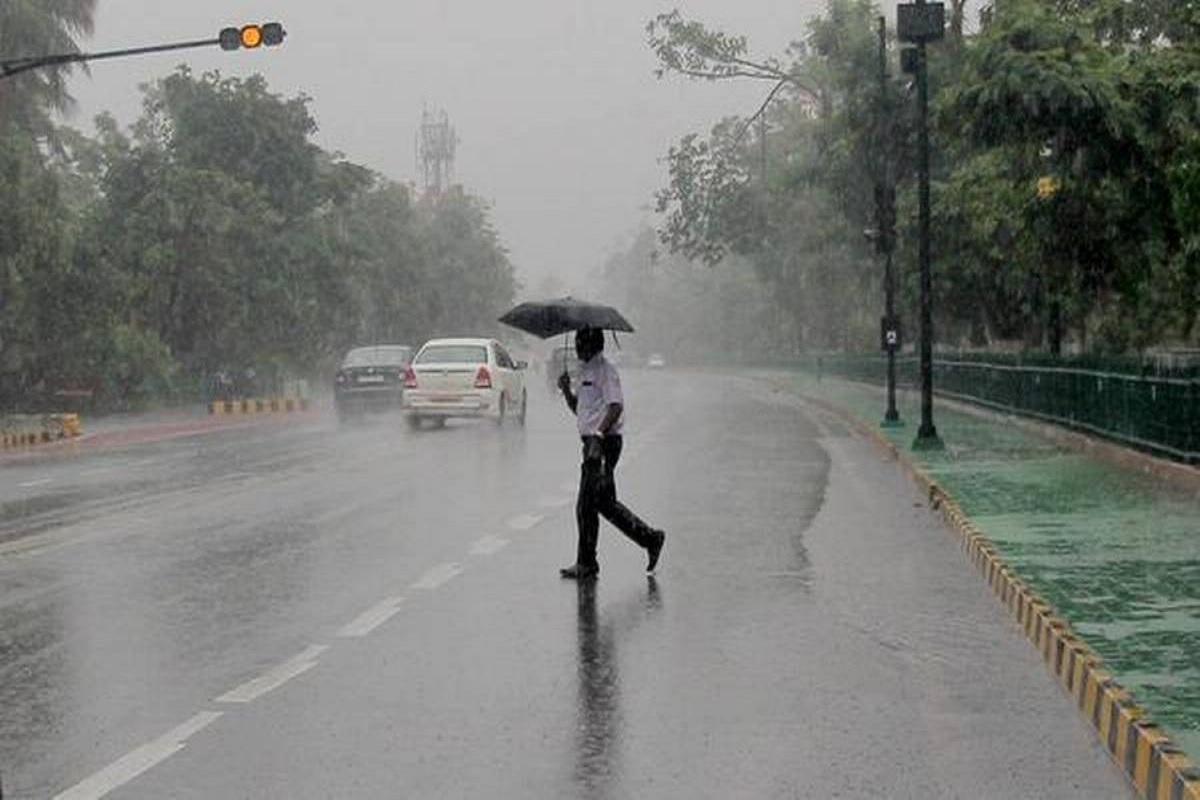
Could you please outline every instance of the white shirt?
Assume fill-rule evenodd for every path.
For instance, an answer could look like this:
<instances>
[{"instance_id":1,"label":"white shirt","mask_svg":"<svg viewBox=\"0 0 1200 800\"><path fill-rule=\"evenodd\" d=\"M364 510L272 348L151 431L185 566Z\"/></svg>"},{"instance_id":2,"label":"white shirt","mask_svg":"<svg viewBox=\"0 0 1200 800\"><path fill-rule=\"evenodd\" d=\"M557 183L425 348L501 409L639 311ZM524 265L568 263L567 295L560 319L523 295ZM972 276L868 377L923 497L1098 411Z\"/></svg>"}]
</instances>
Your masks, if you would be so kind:
<instances>
[{"instance_id":1,"label":"white shirt","mask_svg":"<svg viewBox=\"0 0 1200 800\"><path fill-rule=\"evenodd\" d=\"M581 436L595 435L607 412L608 406L614 403L624 404L623 395L619 376L616 368L607 361L602 354L597 354L590 360L582 363L576 410L578 430ZM608 430L607 434L618 435L623 431L624 412Z\"/></svg>"}]
</instances>

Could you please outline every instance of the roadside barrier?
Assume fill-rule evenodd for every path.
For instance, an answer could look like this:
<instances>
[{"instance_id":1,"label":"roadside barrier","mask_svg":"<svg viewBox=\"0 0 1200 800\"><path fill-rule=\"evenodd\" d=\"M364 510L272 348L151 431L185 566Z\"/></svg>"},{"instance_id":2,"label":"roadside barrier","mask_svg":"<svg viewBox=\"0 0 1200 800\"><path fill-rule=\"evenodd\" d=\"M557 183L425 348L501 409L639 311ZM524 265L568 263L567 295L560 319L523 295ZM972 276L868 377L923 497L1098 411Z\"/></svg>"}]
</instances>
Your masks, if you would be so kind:
<instances>
[{"instance_id":1,"label":"roadside barrier","mask_svg":"<svg viewBox=\"0 0 1200 800\"><path fill-rule=\"evenodd\" d=\"M82 434L82 425L79 415L74 413L43 415L17 415L0 418L0 448L5 450L25 448L78 437Z\"/></svg>"},{"instance_id":2,"label":"roadside barrier","mask_svg":"<svg viewBox=\"0 0 1200 800\"><path fill-rule=\"evenodd\" d=\"M875 441L898 461L927 494L931 508L940 513L957 536L967 556L1017 622L1027 639L1037 648L1052 673L1091 724L1103 745L1145 800L1200 800L1200 769L1167 735L1116 679L1104 669L1102 660L1070 627L1053 607L1004 562L991 542L934 479L879 431L832 404L804 395L809 400Z\"/></svg>"},{"instance_id":3,"label":"roadside barrier","mask_svg":"<svg viewBox=\"0 0 1200 800\"><path fill-rule=\"evenodd\" d=\"M210 403L209 410L210 415L242 415L272 413L291 413L307 410L309 406L308 398L298 397L272 397L268 398L246 398L230 400L215 400Z\"/></svg>"}]
</instances>

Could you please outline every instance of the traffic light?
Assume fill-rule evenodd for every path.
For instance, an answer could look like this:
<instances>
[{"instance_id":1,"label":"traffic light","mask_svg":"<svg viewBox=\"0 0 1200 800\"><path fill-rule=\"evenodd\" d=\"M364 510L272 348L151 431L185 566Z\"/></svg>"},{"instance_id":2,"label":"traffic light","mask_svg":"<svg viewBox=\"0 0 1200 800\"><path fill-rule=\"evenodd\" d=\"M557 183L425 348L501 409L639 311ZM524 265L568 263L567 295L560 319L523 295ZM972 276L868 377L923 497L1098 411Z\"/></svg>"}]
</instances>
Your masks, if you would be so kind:
<instances>
[{"instance_id":1,"label":"traffic light","mask_svg":"<svg viewBox=\"0 0 1200 800\"><path fill-rule=\"evenodd\" d=\"M229 51L240 49L256 49L262 46L279 46L287 34L281 23L272 22L263 24L250 24L240 27L228 27L221 30L219 34L219 43L222 49Z\"/></svg>"}]
</instances>

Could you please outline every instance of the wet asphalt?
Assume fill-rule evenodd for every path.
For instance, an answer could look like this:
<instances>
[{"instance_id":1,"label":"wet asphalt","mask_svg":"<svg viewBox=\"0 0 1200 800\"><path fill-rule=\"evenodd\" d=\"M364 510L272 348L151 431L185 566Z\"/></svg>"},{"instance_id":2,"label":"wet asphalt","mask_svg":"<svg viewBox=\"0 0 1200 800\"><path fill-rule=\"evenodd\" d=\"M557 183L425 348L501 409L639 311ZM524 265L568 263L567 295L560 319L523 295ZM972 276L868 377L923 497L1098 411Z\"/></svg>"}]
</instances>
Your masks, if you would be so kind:
<instances>
[{"instance_id":1,"label":"wet asphalt","mask_svg":"<svg viewBox=\"0 0 1200 800\"><path fill-rule=\"evenodd\" d=\"M765 384L729 375L630 371L625 377L630 420L617 483L622 500L669 535L657 575L644 575L644 553L603 524L598 582L580 585L558 579L557 569L573 560L578 446L568 414L533 375L527 428L466 422L413 433L388 415L343 428L325 414L159 442L57 451L0 461L0 778L5 798L993 798L1127 798L1133 795L1090 731L896 464L834 420Z\"/></svg>"}]
</instances>

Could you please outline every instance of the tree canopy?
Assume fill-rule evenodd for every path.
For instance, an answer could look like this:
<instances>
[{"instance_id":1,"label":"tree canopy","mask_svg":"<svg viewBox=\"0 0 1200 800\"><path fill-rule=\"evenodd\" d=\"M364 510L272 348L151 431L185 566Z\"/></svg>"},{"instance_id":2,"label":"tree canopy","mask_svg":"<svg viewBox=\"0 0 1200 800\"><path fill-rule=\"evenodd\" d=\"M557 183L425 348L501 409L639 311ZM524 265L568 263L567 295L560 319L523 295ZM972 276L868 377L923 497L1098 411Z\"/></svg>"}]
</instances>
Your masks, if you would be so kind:
<instances>
[{"instance_id":1,"label":"tree canopy","mask_svg":"<svg viewBox=\"0 0 1200 800\"><path fill-rule=\"evenodd\" d=\"M1198 341L1197 178L1200 173L1200 18L1190 4L1112 0L998 0L987 7L976 33L964 34L963 3L951 4L947 40L931 46L935 312L940 341L957 345L1126 351ZM648 44L660 60L659 76L680 75L690 79L764 81L764 107L717 122L707 136L687 133L668 152L668 182L658 195L661 240L671 251L712 264L738 258L770 287L801 347L866 349L874 344L881 305L881 262L862 232L878 227L875 186L899 180L899 263L907 319L916 319L915 177L912 166L915 103L909 77L899 73L896 42L886 42L888 80L880 87L878 6L868 0L829 0L804 37L782 55L753 55L744 37L710 29L675 12L660 15L648 26Z\"/></svg>"},{"instance_id":2,"label":"tree canopy","mask_svg":"<svg viewBox=\"0 0 1200 800\"><path fill-rule=\"evenodd\" d=\"M316 377L351 345L388 342L414 344L441 332L491 331L515 291L514 269L490 221L487 206L460 187L424 194L316 146L308 98L277 96L261 77L231 78L181 68L145 87L143 114L127 131L103 116L93 137L63 128L43 129L44 117L13 121L0 135L0 407L34 407L62 388L92 390L103 404L121 406L172 393L196 393L216 373L254 369L258 375ZM29 99L49 113L51 101Z\"/></svg>"}]
</instances>

